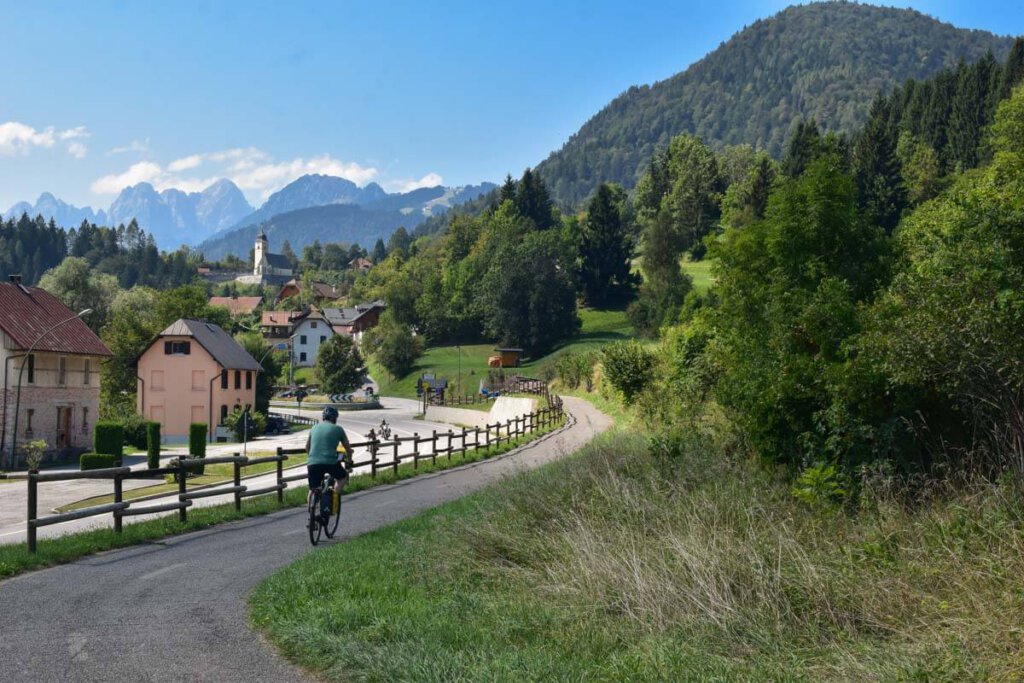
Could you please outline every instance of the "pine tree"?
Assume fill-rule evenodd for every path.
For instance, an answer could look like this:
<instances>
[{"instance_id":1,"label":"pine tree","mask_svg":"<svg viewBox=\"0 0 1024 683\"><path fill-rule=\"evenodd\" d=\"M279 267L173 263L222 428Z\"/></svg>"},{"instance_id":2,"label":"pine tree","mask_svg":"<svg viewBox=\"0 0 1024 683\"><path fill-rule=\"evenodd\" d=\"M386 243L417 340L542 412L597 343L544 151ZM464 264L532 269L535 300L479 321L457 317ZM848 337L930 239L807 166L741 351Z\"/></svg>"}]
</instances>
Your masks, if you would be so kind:
<instances>
[{"instance_id":1,"label":"pine tree","mask_svg":"<svg viewBox=\"0 0 1024 683\"><path fill-rule=\"evenodd\" d=\"M1024 80L1024 36L1016 40L1008 56L1002 71L1002 76L1000 85L999 98L1001 100L1009 98L1013 88Z\"/></svg>"},{"instance_id":2,"label":"pine tree","mask_svg":"<svg viewBox=\"0 0 1024 683\"><path fill-rule=\"evenodd\" d=\"M890 115L892 107L890 99L879 97L873 104L868 120L857 139L854 151L854 167L860 207L871 222L885 230L889 235L894 230L907 203L901 168L897 154L897 139Z\"/></svg>"},{"instance_id":3,"label":"pine tree","mask_svg":"<svg viewBox=\"0 0 1024 683\"><path fill-rule=\"evenodd\" d=\"M579 262L579 278L585 300L589 303L599 305L607 302L616 286L626 285L629 280L631 248L625 211L626 193L619 187L601 183L589 205L586 216L580 223L578 244Z\"/></svg>"},{"instance_id":4,"label":"pine tree","mask_svg":"<svg viewBox=\"0 0 1024 683\"><path fill-rule=\"evenodd\" d=\"M794 178L802 174L812 160L818 156L821 144L821 136L815 119L806 122L800 121L791 137L783 163L783 172L787 177Z\"/></svg>"},{"instance_id":5,"label":"pine tree","mask_svg":"<svg viewBox=\"0 0 1024 683\"><path fill-rule=\"evenodd\" d=\"M387 251L383 239L379 238L376 242L371 253L371 260L376 264L381 262L387 257Z\"/></svg>"}]
</instances>

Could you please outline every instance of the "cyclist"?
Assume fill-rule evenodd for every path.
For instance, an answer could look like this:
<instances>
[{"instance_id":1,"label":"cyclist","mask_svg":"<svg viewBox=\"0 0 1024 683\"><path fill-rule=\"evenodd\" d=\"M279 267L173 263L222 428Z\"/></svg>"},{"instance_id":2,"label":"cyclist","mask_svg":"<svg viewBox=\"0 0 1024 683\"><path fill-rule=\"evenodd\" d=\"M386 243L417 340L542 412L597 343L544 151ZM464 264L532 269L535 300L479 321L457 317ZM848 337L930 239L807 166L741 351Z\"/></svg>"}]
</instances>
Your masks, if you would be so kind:
<instances>
[{"instance_id":1,"label":"cyclist","mask_svg":"<svg viewBox=\"0 0 1024 683\"><path fill-rule=\"evenodd\" d=\"M380 437L384 440L389 440L391 435L391 430L389 425L387 424L386 419L383 419L379 428L379 433Z\"/></svg>"},{"instance_id":2,"label":"cyclist","mask_svg":"<svg viewBox=\"0 0 1024 683\"><path fill-rule=\"evenodd\" d=\"M335 488L339 493L348 479L348 473L345 466L351 469L353 452L344 429L336 424L338 417L338 410L331 405L323 409L322 415L323 421L312 428L306 443L306 450L308 454L307 466L308 480L310 491L307 504L312 500L312 490L322 485L324 474L329 473L335 478ZM344 456L339 457L339 443L344 451Z\"/></svg>"}]
</instances>

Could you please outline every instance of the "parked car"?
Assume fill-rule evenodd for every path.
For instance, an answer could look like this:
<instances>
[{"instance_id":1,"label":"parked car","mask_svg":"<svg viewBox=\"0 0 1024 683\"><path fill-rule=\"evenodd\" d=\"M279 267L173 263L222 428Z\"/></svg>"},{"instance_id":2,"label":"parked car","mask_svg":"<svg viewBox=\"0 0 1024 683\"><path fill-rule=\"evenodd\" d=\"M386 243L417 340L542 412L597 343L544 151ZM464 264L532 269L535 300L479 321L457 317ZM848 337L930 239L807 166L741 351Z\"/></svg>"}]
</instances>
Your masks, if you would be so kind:
<instances>
[{"instance_id":1,"label":"parked car","mask_svg":"<svg viewBox=\"0 0 1024 683\"><path fill-rule=\"evenodd\" d=\"M265 435L270 435L289 434L291 431L291 426L287 421L280 417L276 416L269 416L266 421Z\"/></svg>"}]
</instances>

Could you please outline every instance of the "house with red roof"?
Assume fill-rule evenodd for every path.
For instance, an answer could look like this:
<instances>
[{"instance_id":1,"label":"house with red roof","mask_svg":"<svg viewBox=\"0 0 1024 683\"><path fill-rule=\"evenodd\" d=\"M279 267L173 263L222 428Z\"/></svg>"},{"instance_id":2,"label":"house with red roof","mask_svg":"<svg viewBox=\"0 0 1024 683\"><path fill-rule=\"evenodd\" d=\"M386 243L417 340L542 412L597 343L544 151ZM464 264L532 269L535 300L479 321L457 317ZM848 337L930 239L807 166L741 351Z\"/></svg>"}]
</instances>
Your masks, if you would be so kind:
<instances>
[{"instance_id":1,"label":"house with red roof","mask_svg":"<svg viewBox=\"0 0 1024 683\"><path fill-rule=\"evenodd\" d=\"M11 276L11 281L0 284L0 371L4 377L0 397L0 450L6 459L13 440L16 446L29 441L42 439L48 444L49 452L62 458L72 456L91 448L92 430L98 417L100 388L100 364L113 354L85 322L53 295L40 288L21 285L19 276ZM13 430L17 410L17 434ZM20 401L18 395L19 375L21 380Z\"/></svg>"},{"instance_id":2,"label":"house with red roof","mask_svg":"<svg viewBox=\"0 0 1024 683\"><path fill-rule=\"evenodd\" d=\"M217 306L227 308L233 316L250 314L256 311L258 307L262 304L263 298L260 296L243 296L234 295L230 296L212 296L208 302L210 306Z\"/></svg>"}]
</instances>

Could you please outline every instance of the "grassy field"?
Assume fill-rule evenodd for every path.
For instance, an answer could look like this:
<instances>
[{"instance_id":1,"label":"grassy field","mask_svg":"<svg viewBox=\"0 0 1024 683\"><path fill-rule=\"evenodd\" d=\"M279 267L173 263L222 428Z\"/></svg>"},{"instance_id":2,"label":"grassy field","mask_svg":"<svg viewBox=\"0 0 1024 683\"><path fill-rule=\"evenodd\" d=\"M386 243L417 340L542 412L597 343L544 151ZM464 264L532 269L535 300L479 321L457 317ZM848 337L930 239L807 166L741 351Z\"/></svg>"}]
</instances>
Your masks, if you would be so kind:
<instances>
[{"instance_id":1,"label":"grassy field","mask_svg":"<svg viewBox=\"0 0 1024 683\"><path fill-rule=\"evenodd\" d=\"M402 378L391 379L383 369L374 363L370 363L371 374L378 381L382 395L412 398L416 396L415 383L423 373L430 372L449 379L450 386L463 396L478 392L480 378L487 376L487 358L494 353L495 344L482 344L461 346L461 376L462 392L458 391L460 360L460 350L455 346L431 347L418 362L414 371ZM518 371L526 375L537 374L542 367L555 361L559 355L571 351L597 348L611 342L631 338L634 334L623 310L581 309L580 314L582 324L580 332L568 343L554 350L551 354L537 359L526 359Z\"/></svg>"},{"instance_id":2,"label":"grassy field","mask_svg":"<svg viewBox=\"0 0 1024 683\"><path fill-rule=\"evenodd\" d=\"M685 259L681 264L683 271L690 276L693 282L694 290L701 293L705 292L710 288L714 281L711 272L711 268L712 264L710 260L705 260L694 262Z\"/></svg>"},{"instance_id":3,"label":"grassy field","mask_svg":"<svg viewBox=\"0 0 1024 683\"><path fill-rule=\"evenodd\" d=\"M882 478L869 482L861 510L843 512L813 509L793 499L788 480L756 464L717 455L717 447L698 438L650 443L645 436L620 431L603 437L573 457L388 528L309 555L264 581L251 596L251 619L290 660L328 680L489 681L877 680L910 681L1018 680L1024 668L1021 625L1024 614L1024 499L1019 482L970 485L955 495L927 496L910 506Z\"/></svg>"},{"instance_id":4,"label":"grassy field","mask_svg":"<svg viewBox=\"0 0 1024 683\"><path fill-rule=\"evenodd\" d=\"M190 509L186 524L179 523L175 515L125 525L123 532L119 535L110 528L70 534L56 538L39 540L37 553L29 553L25 543L0 545L0 579L35 569L70 562L87 555L155 540L231 521L264 514L288 508L305 506L308 490L306 486L293 485L285 490L283 503L278 503L275 496L264 496L243 500L241 512L235 511L233 503ZM560 425L489 448L475 450L449 458L440 456L435 462L421 461L417 466L411 462L400 465L397 472L391 469L379 471L376 478L366 475L353 476L344 492L350 493L497 456L535 439L561 426Z\"/></svg>"}]
</instances>

